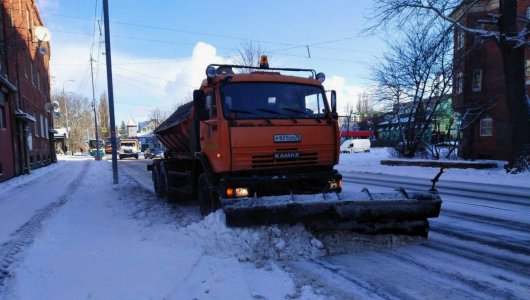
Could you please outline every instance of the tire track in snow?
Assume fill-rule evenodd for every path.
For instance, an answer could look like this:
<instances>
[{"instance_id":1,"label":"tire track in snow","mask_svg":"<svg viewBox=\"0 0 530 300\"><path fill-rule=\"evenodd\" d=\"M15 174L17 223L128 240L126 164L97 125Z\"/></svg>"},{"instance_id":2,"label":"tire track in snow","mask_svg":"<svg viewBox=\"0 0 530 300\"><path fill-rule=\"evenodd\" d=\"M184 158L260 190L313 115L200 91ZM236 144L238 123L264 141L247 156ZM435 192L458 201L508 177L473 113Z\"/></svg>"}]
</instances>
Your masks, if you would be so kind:
<instances>
[{"instance_id":1,"label":"tire track in snow","mask_svg":"<svg viewBox=\"0 0 530 300\"><path fill-rule=\"evenodd\" d=\"M446 278L451 281L462 284L469 287L469 297L475 293L479 293L483 295L475 295L479 298L483 298L490 297L494 299L517 299L513 292L500 287L493 286L490 282L485 281L474 278L467 277L459 272L452 270L442 270L429 264L420 262L412 256L395 253L388 253L389 256L393 257L397 260L431 273L436 274L436 278Z\"/></svg>"},{"instance_id":2,"label":"tire track in snow","mask_svg":"<svg viewBox=\"0 0 530 300\"><path fill-rule=\"evenodd\" d=\"M495 226L525 233L530 231L530 224L523 223L509 220L486 216L454 210L448 209L443 209L440 215L451 217L458 219L463 219L479 223Z\"/></svg>"},{"instance_id":3,"label":"tire track in snow","mask_svg":"<svg viewBox=\"0 0 530 300\"><path fill-rule=\"evenodd\" d=\"M12 236L11 240L0 245L0 288L4 287L7 280L13 276L10 272L10 267L17 261L28 246L33 243L35 236L40 232L43 222L52 216L55 211L69 201L69 196L76 190L88 170L90 161L86 161L76 178L69 184L64 194L54 202L41 209L36 211L34 215L24 224L17 229L11 236Z\"/></svg>"},{"instance_id":4,"label":"tire track in snow","mask_svg":"<svg viewBox=\"0 0 530 300\"><path fill-rule=\"evenodd\" d=\"M470 242L470 241L495 248L506 250L519 254L528 255L529 249L528 241L514 240L510 240L506 237L490 233L480 232L460 227L453 226L446 224L444 224L431 220L430 232L433 232L464 241Z\"/></svg>"},{"instance_id":5,"label":"tire track in snow","mask_svg":"<svg viewBox=\"0 0 530 300\"><path fill-rule=\"evenodd\" d=\"M480 263L491 266L517 274L523 277L530 277L530 264L513 258L509 255L492 253L487 251L483 251L473 246L464 246L447 242L446 240L440 241L431 238L428 243L423 244L423 246L434 251L438 251L442 253L464 258Z\"/></svg>"},{"instance_id":6,"label":"tire track in snow","mask_svg":"<svg viewBox=\"0 0 530 300\"><path fill-rule=\"evenodd\" d=\"M310 285L316 291L332 298L341 299L383 299L387 300L392 299L411 299L408 296L393 288L383 288L380 284L371 282L353 274L343 267L336 265L317 259L312 259L302 262L296 262L288 263L289 267L289 271L295 281L299 281L301 285ZM306 268L304 264L308 265Z\"/></svg>"}]
</instances>

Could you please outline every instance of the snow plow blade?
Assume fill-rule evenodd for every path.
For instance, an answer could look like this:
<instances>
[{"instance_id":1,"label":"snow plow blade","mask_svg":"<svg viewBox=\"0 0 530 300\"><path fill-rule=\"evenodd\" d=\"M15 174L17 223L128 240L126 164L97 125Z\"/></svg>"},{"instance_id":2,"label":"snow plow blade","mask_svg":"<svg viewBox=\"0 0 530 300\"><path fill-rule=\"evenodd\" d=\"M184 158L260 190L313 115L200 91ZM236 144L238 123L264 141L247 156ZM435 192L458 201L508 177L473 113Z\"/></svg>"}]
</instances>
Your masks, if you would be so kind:
<instances>
[{"instance_id":1,"label":"snow plow blade","mask_svg":"<svg viewBox=\"0 0 530 300\"><path fill-rule=\"evenodd\" d=\"M303 223L314 231L348 230L367 234L384 233L393 233L427 237L429 227L428 218L438 217L442 201L437 192L407 194L404 190L394 193L370 193L365 189L360 194L349 195L350 199L340 199L336 194L318 195L298 195L290 196L283 201L269 201L265 198L251 198L223 200L222 206L226 216L226 222L228 226L237 227L243 227L255 225L288 224Z\"/></svg>"}]
</instances>

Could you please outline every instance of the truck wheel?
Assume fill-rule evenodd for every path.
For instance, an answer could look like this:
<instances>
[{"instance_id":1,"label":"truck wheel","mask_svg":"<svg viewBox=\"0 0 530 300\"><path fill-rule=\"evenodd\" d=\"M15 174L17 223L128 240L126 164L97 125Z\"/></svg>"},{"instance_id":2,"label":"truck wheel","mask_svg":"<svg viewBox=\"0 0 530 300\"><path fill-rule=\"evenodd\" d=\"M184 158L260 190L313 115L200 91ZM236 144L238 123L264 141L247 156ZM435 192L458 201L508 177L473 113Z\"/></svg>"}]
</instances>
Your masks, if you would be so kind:
<instances>
[{"instance_id":1,"label":"truck wheel","mask_svg":"<svg viewBox=\"0 0 530 300\"><path fill-rule=\"evenodd\" d=\"M163 198L165 196L166 192L166 185L165 178L162 177L162 173L160 169L160 166L155 166L153 169L153 182L156 196L159 198Z\"/></svg>"},{"instance_id":2,"label":"truck wheel","mask_svg":"<svg viewBox=\"0 0 530 300\"><path fill-rule=\"evenodd\" d=\"M201 215L205 216L218 209L220 205L217 193L208 190L208 180L206 174L202 173L198 179L198 183L197 196L200 208Z\"/></svg>"},{"instance_id":3,"label":"truck wheel","mask_svg":"<svg viewBox=\"0 0 530 300\"><path fill-rule=\"evenodd\" d=\"M135 159L137 159L138 161L139 156L137 155L135 155Z\"/></svg>"}]
</instances>

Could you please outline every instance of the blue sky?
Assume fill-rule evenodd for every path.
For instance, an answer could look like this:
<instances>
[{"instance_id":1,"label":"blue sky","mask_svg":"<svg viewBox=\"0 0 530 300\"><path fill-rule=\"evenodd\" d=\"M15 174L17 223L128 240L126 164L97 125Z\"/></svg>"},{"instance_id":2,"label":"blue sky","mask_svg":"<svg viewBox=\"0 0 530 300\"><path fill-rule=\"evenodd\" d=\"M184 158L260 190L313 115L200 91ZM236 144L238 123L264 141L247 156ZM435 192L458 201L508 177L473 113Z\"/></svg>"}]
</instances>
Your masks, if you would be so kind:
<instances>
[{"instance_id":1,"label":"blue sky","mask_svg":"<svg viewBox=\"0 0 530 300\"><path fill-rule=\"evenodd\" d=\"M149 112L157 107L170 112L179 104L190 98L193 89L198 87L204 75L204 70L208 63L230 62L243 42L249 40L260 44L261 48L271 53L271 65L278 67L312 68L327 74L326 89L337 89L340 103L355 103L358 93L371 86L369 67L386 47L381 36L361 36L360 31L367 23L366 16L373 4L372 0L358 1L207 1L139 1L109 0L116 115L117 123L128 120L132 115L137 122L147 119ZM52 91L76 92L91 98L89 60L94 39L93 54L95 60L96 97L106 90L106 76L104 46L100 41L97 19L102 21L101 0L39 0L38 4L45 24L52 32L51 49L51 73L53 80ZM306 46L309 46L310 58Z\"/></svg>"}]
</instances>

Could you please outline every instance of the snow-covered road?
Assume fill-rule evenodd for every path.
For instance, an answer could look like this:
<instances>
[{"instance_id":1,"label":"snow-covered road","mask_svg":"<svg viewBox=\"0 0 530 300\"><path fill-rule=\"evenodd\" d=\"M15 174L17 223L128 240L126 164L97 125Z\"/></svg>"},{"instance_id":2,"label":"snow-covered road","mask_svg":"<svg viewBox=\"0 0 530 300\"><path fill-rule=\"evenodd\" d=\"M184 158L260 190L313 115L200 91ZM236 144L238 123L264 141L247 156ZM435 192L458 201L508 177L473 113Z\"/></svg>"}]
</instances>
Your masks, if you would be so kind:
<instances>
[{"instance_id":1,"label":"snow-covered road","mask_svg":"<svg viewBox=\"0 0 530 300\"><path fill-rule=\"evenodd\" d=\"M428 240L396 236L328 235L314 235L300 226L277 226L241 229L226 228L221 211L202 220L195 205L173 204L156 198L151 191L150 176L145 167L145 161L120 161L120 185L113 187L110 162L78 159L63 160L42 177L37 174L0 185L0 299L84 298L105 299L404 299L469 299L525 299L530 292L530 203L507 203L445 195L441 216L431 221L431 232ZM352 191L367 185L348 183L345 188ZM374 187L372 191L389 191L388 187Z\"/></svg>"}]
</instances>

